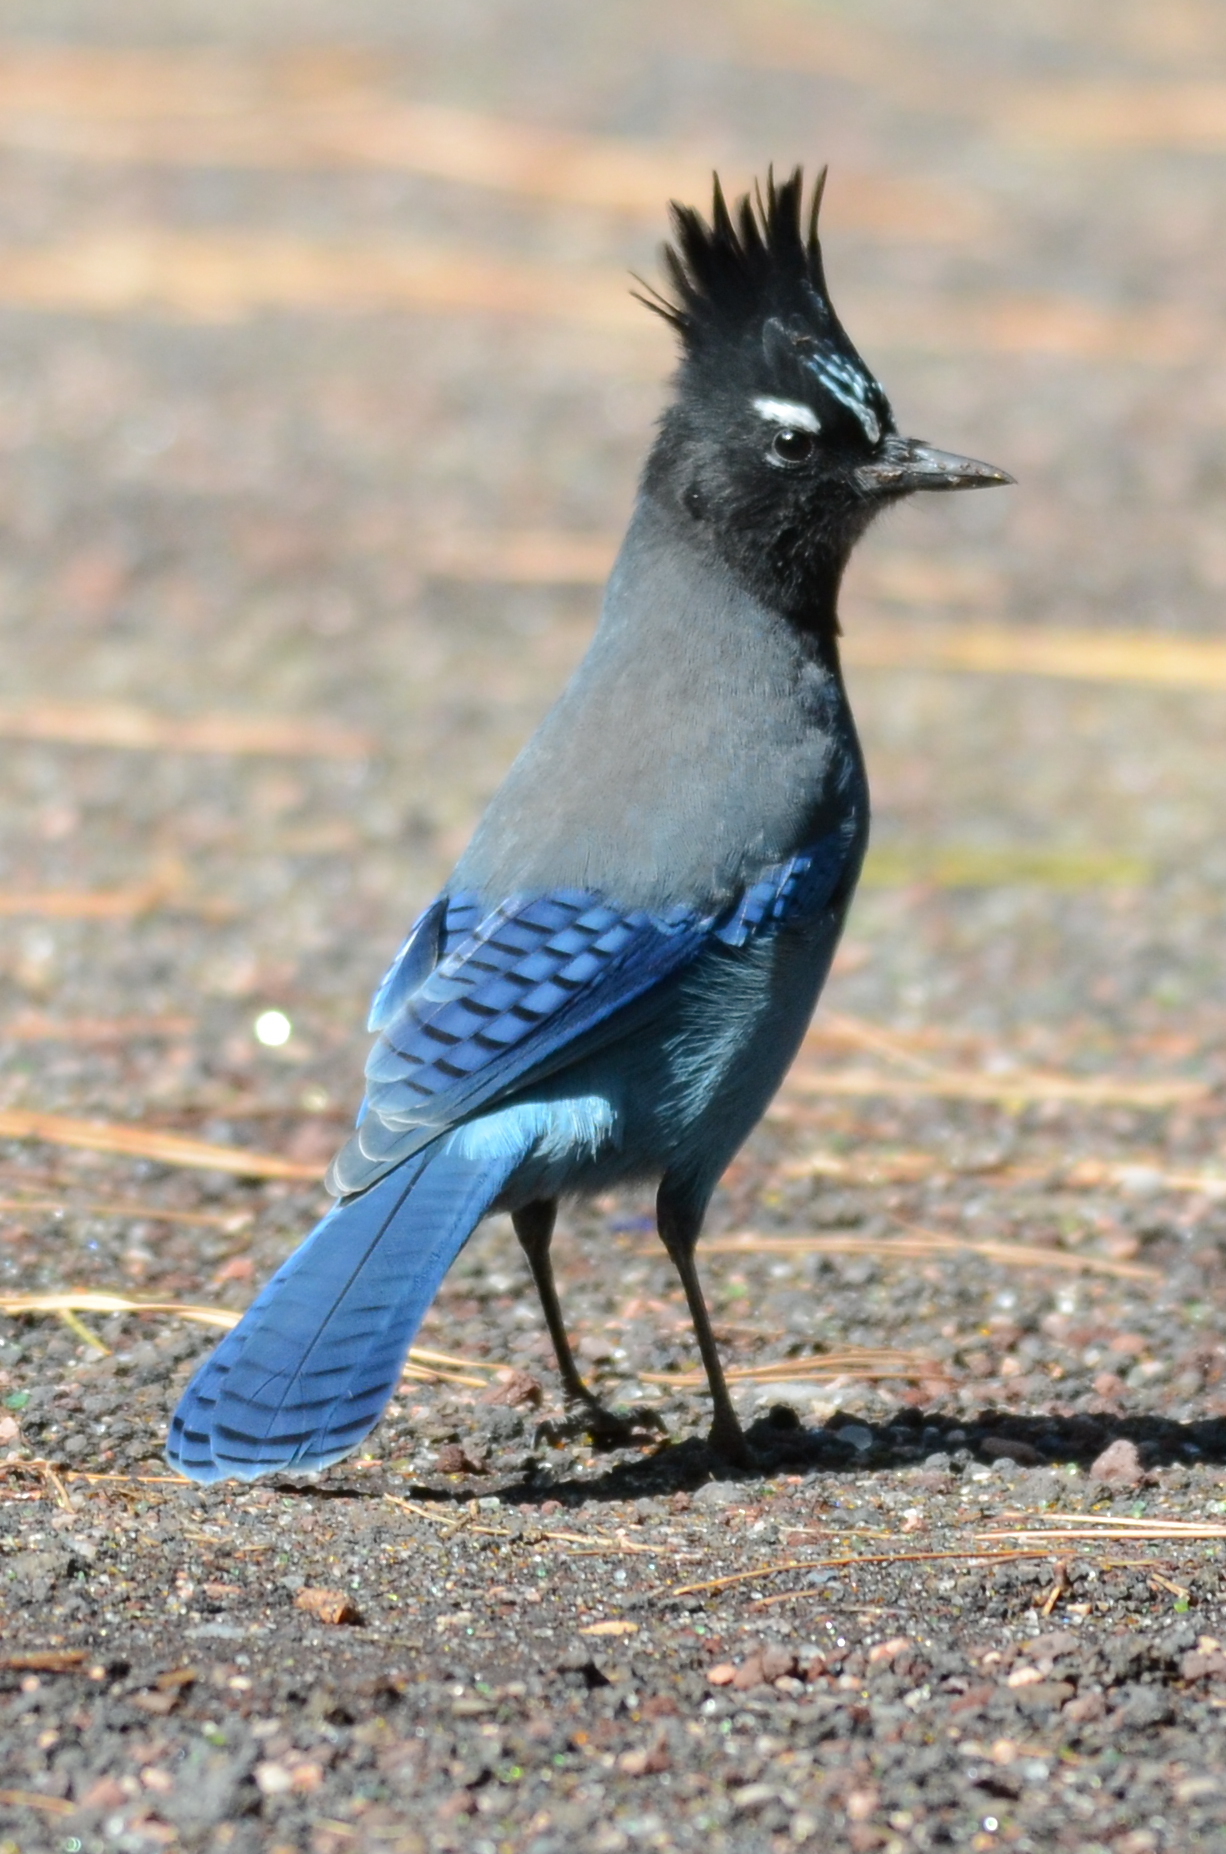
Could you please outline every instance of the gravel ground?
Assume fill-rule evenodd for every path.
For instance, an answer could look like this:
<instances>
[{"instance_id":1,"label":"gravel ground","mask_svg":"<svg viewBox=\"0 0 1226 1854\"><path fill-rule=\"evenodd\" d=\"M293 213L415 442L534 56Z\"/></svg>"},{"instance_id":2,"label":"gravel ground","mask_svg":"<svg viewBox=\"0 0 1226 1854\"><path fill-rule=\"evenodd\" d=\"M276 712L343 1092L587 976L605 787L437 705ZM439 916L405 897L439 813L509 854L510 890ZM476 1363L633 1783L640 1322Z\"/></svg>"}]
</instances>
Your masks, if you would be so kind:
<instances>
[{"instance_id":1,"label":"gravel ground","mask_svg":"<svg viewBox=\"0 0 1226 1854\"><path fill-rule=\"evenodd\" d=\"M554 1851L1007 1848L1131 1854L1226 1848L1226 1349L1224 689L1212 652L1226 580L1223 140L1212 89L1226 65L1226 22L1208 1L985 9L954 0L676 4L277 5L12 0L0 40L0 1111L95 1119L291 1159L299 1174L275 1179L13 1138L0 1146L0 1291L90 1290L238 1311L315 1216L320 1169L356 1102L370 986L590 633L602 552L623 521L669 364L663 332L622 313L626 271L650 269L672 175L830 160L828 263L836 298L910 428L1013 469L1017 491L908 507L869 537L849 577L844 623L877 810L873 856L817 1026L779 1102L723 1183L700 1258L762 1472L732 1479L708 1454L689 1323L642 1198L612 1197L564 1219L558 1278L582 1363L604 1396L657 1411L663 1439L600 1455L564 1430L541 1319L508 1225L487 1224L450 1274L420 1344L462 1362L408 1379L362 1455L315 1481L199 1491L170 1478L159 1456L166 1415L211 1333L169 1313L0 1318L0 1854L91 1850ZM1133 669L1097 679L872 667L857 645L872 633L920 642L935 623L1117 638ZM489 186L466 180L437 119L428 160L396 111L421 101L473 113ZM307 724L300 751L200 751L218 719ZM103 744L118 702L170 722L153 750ZM1164 680L1134 634L1202 644L1201 671ZM511 123L578 138L529 163ZM283 1047L261 1046L252 1025L271 1009L293 1024Z\"/></svg>"}]
</instances>

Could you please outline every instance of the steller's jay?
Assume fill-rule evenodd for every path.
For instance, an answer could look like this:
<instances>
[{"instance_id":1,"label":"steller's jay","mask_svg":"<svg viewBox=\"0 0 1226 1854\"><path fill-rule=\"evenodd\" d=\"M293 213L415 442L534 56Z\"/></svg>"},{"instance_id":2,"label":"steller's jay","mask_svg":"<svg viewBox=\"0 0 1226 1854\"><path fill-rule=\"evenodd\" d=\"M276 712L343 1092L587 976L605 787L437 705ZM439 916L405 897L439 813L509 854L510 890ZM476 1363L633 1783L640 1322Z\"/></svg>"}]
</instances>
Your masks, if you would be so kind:
<instances>
[{"instance_id":1,"label":"steller's jay","mask_svg":"<svg viewBox=\"0 0 1226 1854\"><path fill-rule=\"evenodd\" d=\"M1006 472L898 435L889 402L844 332L828 297L817 233L820 180L806 218L801 171L729 209L716 180L712 221L674 205L675 244L663 252L672 294L643 297L680 336L682 359L587 656L497 791L445 890L418 918L373 999L366 1096L354 1132L329 1169L336 1202L191 1380L170 1426L169 1461L198 1482L327 1467L370 1431L395 1387L408 1346L452 1261L486 1213L509 1210L539 1291L567 1396L597 1437L611 1440L630 1426L600 1407L575 1368L554 1286L549 1249L558 1197L648 1181L657 1187L657 1228L684 1286L714 1406L710 1446L734 1463L750 1457L723 1375L693 1256L714 1184L773 1097L801 1041L830 964L862 863L870 815L864 766L839 666L837 590L852 547L879 510L916 490L953 490L1011 482Z\"/></svg>"}]
</instances>

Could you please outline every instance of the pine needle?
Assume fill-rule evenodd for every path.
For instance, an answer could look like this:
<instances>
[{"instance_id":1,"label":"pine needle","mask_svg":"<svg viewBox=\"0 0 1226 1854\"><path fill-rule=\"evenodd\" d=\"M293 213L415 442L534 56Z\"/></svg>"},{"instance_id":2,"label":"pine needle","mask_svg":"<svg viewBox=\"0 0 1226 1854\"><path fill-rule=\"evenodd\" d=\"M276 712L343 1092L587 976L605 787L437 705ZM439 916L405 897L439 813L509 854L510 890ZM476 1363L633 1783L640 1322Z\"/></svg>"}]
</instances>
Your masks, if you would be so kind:
<instances>
[{"instance_id":1,"label":"pine needle","mask_svg":"<svg viewBox=\"0 0 1226 1854\"><path fill-rule=\"evenodd\" d=\"M809 1255L869 1256L881 1262L971 1254L1006 1266L1047 1268L1075 1273L1097 1273L1123 1279L1155 1281L1161 1278L1160 1270L1146 1265L1022 1243L965 1240L927 1232L874 1239L840 1234L795 1237L767 1235L753 1230L703 1239L703 1254L800 1256Z\"/></svg>"},{"instance_id":2,"label":"pine needle","mask_svg":"<svg viewBox=\"0 0 1226 1854\"><path fill-rule=\"evenodd\" d=\"M129 888L106 891L83 891L61 890L0 892L0 917L31 917L53 919L133 919L168 906L178 912L197 915L213 920L232 918L234 911L232 905L213 897L194 899L178 888L152 880Z\"/></svg>"},{"instance_id":3,"label":"pine needle","mask_svg":"<svg viewBox=\"0 0 1226 1854\"><path fill-rule=\"evenodd\" d=\"M1083 1158L1062 1169L1059 1164L986 1164L976 1167L973 1175L997 1187L1043 1182L1048 1188L1073 1191L1116 1190L1126 1194L1195 1193L1214 1198L1226 1197L1226 1172L1170 1171L1160 1162L1137 1158L1126 1161ZM853 1186L874 1187L884 1184L917 1183L950 1171L950 1164L937 1153L901 1151L851 1160L830 1152L816 1152L771 1168L774 1174L784 1178L831 1177ZM785 1122L802 1117L785 1105L777 1116Z\"/></svg>"},{"instance_id":4,"label":"pine needle","mask_svg":"<svg viewBox=\"0 0 1226 1854\"><path fill-rule=\"evenodd\" d=\"M126 749L231 755L275 755L353 759L369 758L376 747L371 737L319 720L237 715L165 716L133 706L110 703L33 702L17 707L0 708L0 738Z\"/></svg>"},{"instance_id":5,"label":"pine needle","mask_svg":"<svg viewBox=\"0 0 1226 1854\"><path fill-rule=\"evenodd\" d=\"M462 1369L466 1370L479 1369L496 1376L508 1368L503 1364L493 1361L482 1361L466 1359L420 1347L414 1347L411 1356L421 1364Z\"/></svg>"},{"instance_id":6,"label":"pine needle","mask_svg":"<svg viewBox=\"0 0 1226 1854\"><path fill-rule=\"evenodd\" d=\"M1099 1538L1108 1540L1207 1541L1226 1538L1226 1523L1178 1520L1158 1518L1122 1518L1117 1515L1071 1514L1046 1515L1038 1522L1027 1526L978 1534L984 1539L1015 1538L1031 1541L1040 1539L1087 1540Z\"/></svg>"},{"instance_id":7,"label":"pine needle","mask_svg":"<svg viewBox=\"0 0 1226 1854\"><path fill-rule=\"evenodd\" d=\"M198 1028L195 1020L185 1016L134 1016L119 1018L54 1018L38 1012L26 1011L0 1027L0 1042L66 1041L76 1043L124 1043L132 1041L190 1036Z\"/></svg>"},{"instance_id":8,"label":"pine needle","mask_svg":"<svg viewBox=\"0 0 1226 1854\"><path fill-rule=\"evenodd\" d=\"M935 1359L883 1349L854 1348L727 1369L728 1381L759 1384L804 1382L825 1383L844 1375L867 1380L883 1379L932 1381L947 1377L946 1369ZM635 1374L641 1381L677 1389L703 1385L707 1381L701 1369L676 1372L641 1372Z\"/></svg>"},{"instance_id":9,"label":"pine needle","mask_svg":"<svg viewBox=\"0 0 1226 1854\"><path fill-rule=\"evenodd\" d=\"M464 532L456 531L426 540L422 560L429 573L448 579L509 584L602 584L608 576L619 545L618 537L565 531Z\"/></svg>"},{"instance_id":10,"label":"pine needle","mask_svg":"<svg viewBox=\"0 0 1226 1854\"><path fill-rule=\"evenodd\" d=\"M41 1293L0 1293L0 1315L53 1314L65 1321L87 1343L103 1351L108 1348L75 1317L79 1313L149 1315L158 1313L229 1332L242 1318L241 1312L211 1305L170 1301L144 1300L100 1290L68 1289ZM468 1375L478 1371L496 1375L507 1367L483 1361L471 1361L410 1347L404 1374L422 1382L455 1382L475 1389L487 1389L491 1377Z\"/></svg>"},{"instance_id":11,"label":"pine needle","mask_svg":"<svg viewBox=\"0 0 1226 1854\"><path fill-rule=\"evenodd\" d=\"M0 1805L16 1808L25 1808L59 1817L72 1815L80 1805L71 1801L23 1789L0 1789Z\"/></svg>"},{"instance_id":12,"label":"pine needle","mask_svg":"<svg viewBox=\"0 0 1226 1854\"><path fill-rule=\"evenodd\" d=\"M110 1348L81 1320L73 1309L62 1307L58 1310L58 1316L63 1324L72 1332L77 1339L104 1356L111 1356Z\"/></svg>"},{"instance_id":13,"label":"pine needle","mask_svg":"<svg viewBox=\"0 0 1226 1854\"><path fill-rule=\"evenodd\" d=\"M934 1069L928 1073L901 1076L869 1069L819 1069L803 1056L787 1076L783 1099L771 1109L771 1118L786 1121L789 1116L788 1095L816 1097L952 1098L1003 1104L1017 1108L1036 1103L1055 1102L1088 1107L1123 1106L1160 1110L1207 1099L1211 1092L1210 1083L1178 1078L1161 1081L1133 1081L1112 1077L1087 1077L1018 1069L999 1074Z\"/></svg>"},{"instance_id":14,"label":"pine needle","mask_svg":"<svg viewBox=\"0 0 1226 1854\"><path fill-rule=\"evenodd\" d=\"M842 655L853 667L896 670L933 670L1045 677L1196 689L1226 689L1226 644L1219 639L1165 634L996 624L896 623L868 620L848 626Z\"/></svg>"},{"instance_id":15,"label":"pine needle","mask_svg":"<svg viewBox=\"0 0 1226 1854\"><path fill-rule=\"evenodd\" d=\"M173 1301L139 1300L119 1294L90 1290L64 1290L28 1294L12 1293L0 1294L0 1313L13 1317L18 1315L50 1313L62 1317L85 1312L103 1314L164 1314L228 1331L238 1324L241 1314L229 1309Z\"/></svg>"},{"instance_id":16,"label":"pine needle","mask_svg":"<svg viewBox=\"0 0 1226 1854\"><path fill-rule=\"evenodd\" d=\"M325 1167L230 1146L208 1143L132 1125L82 1120L50 1113L14 1109L0 1110L0 1139L36 1140L56 1145L153 1160L170 1166L220 1171L241 1177L317 1182L322 1179Z\"/></svg>"},{"instance_id":17,"label":"pine needle","mask_svg":"<svg viewBox=\"0 0 1226 1854\"><path fill-rule=\"evenodd\" d=\"M234 1234L249 1226L253 1220L251 1212L218 1213L190 1212L168 1209L140 1200L72 1200L56 1198L0 1198L0 1210L16 1215L72 1214L83 1217L130 1219L151 1222L173 1223L193 1227L211 1228Z\"/></svg>"}]
</instances>

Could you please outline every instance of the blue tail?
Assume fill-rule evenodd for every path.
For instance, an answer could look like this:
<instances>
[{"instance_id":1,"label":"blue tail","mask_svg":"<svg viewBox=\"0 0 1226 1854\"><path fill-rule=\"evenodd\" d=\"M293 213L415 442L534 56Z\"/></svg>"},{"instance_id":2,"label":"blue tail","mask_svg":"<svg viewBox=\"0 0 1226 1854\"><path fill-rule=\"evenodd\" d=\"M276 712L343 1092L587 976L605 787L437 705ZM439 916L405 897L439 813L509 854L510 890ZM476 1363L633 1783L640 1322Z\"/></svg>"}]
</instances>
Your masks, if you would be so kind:
<instances>
[{"instance_id":1,"label":"blue tail","mask_svg":"<svg viewBox=\"0 0 1226 1854\"><path fill-rule=\"evenodd\" d=\"M339 1201L271 1279L245 1315L191 1379L172 1421L166 1455L174 1469L204 1484L227 1478L250 1480L277 1470L318 1471L349 1453L376 1422L397 1383L407 1349L452 1260L501 1190L520 1153L464 1152L465 1142L454 1135L433 1143L359 1194Z\"/></svg>"}]
</instances>

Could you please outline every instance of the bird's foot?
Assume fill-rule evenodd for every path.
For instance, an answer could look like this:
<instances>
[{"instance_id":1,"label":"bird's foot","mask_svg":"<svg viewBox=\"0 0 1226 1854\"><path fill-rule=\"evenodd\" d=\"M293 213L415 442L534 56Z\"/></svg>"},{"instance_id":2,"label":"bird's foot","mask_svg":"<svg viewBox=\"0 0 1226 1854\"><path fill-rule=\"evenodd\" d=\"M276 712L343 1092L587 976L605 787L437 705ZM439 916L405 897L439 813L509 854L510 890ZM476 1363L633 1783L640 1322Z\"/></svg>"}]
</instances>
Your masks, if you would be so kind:
<instances>
[{"instance_id":1,"label":"bird's foot","mask_svg":"<svg viewBox=\"0 0 1226 1854\"><path fill-rule=\"evenodd\" d=\"M567 1416L559 1420L548 1420L537 1427L536 1440L552 1444L586 1437L596 1449L612 1449L624 1447L639 1447L668 1433L666 1424L658 1411L649 1406L639 1405L625 1411L609 1410L594 1401L573 1407Z\"/></svg>"},{"instance_id":2,"label":"bird's foot","mask_svg":"<svg viewBox=\"0 0 1226 1854\"><path fill-rule=\"evenodd\" d=\"M758 1466L755 1456L737 1420L723 1421L717 1417L713 1422L707 1437L709 1448L731 1466L752 1471Z\"/></svg>"}]
</instances>

